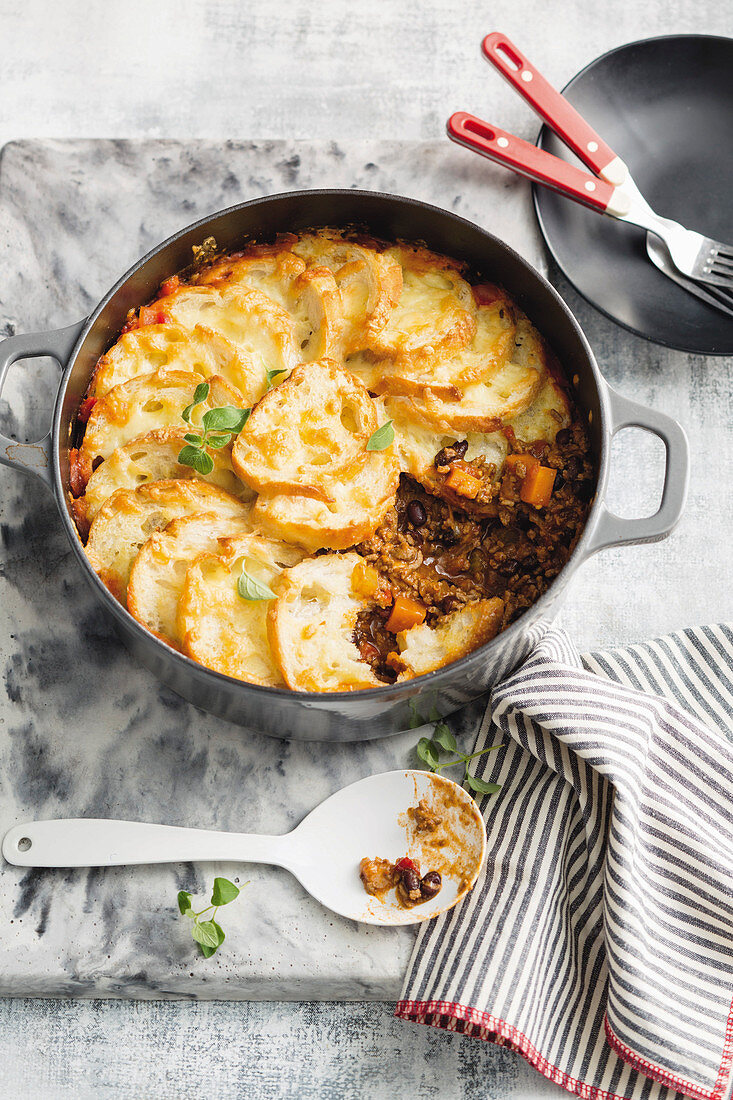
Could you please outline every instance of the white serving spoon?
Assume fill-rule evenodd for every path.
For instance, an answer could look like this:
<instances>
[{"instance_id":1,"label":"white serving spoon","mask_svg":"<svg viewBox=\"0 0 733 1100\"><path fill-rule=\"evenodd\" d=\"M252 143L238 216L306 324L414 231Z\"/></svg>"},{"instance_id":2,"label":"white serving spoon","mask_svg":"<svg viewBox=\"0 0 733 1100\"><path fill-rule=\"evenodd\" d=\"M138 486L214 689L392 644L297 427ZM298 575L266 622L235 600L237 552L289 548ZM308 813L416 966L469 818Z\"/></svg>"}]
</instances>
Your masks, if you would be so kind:
<instances>
[{"instance_id":1,"label":"white serving spoon","mask_svg":"<svg viewBox=\"0 0 733 1100\"><path fill-rule=\"evenodd\" d=\"M314 809L292 832L281 836L242 834L106 819L58 819L21 824L10 829L3 839L2 854L10 864L33 868L89 867L205 861L270 863L288 869L314 898L338 914L360 922L383 925L402 925L428 920L456 905L473 887L486 855L485 824L471 795L447 778L420 771L394 771L368 777L339 790ZM447 796L457 803L448 813L453 824L451 841L440 853L447 863L460 859L464 867L460 875L443 874L443 887L434 898L409 909L400 907L393 889L383 901L365 892L358 870L362 857L380 857L395 861L407 854L406 811L425 796L437 799ZM420 865L423 874L430 870L429 856ZM409 854L420 860L419 844Z\"/></svg>"}]
</instances>

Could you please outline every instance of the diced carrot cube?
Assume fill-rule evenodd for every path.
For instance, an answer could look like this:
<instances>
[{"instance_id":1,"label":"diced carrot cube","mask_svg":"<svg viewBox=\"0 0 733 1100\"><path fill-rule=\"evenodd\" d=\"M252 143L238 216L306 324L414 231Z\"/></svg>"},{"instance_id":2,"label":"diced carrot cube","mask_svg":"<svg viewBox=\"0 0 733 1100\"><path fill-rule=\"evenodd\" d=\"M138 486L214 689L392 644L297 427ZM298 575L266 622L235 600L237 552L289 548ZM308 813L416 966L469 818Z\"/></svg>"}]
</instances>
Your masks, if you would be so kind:
<instances>
[{"instance_id":1,"label":"diced carrot cube","mask_svg":"<svg viewBox=\"0 0 733 1100\"><path fill-rule=\"evenodd\" d=\"M518 453L507 456L505 465L507 469L522 479L526 478L530 471L535 470L540 467L539 460L532 455L527 453Z\"/></svg>"},{"instance_id":2,"label":"diced carrot cube","mask_svg":"<svg viewBox=\"0 0 733 1100\"><path fill-rule=\"evenodd\" d=\"M538 464L536 468L531 469L524 478L520 491L520 500L539 508L547 505L550 501L557 471L553 468L542 466Z\"/></svg>"},{"instance_id":3,"label":"diced carrot cube","mask_svg":"<svg viewBox=\"0 0 733 1100\"><path fill-rule=\"evenodd\" d=\"M395 600L389 617L385 625L387 630L396 634L409 629L424 622L426 615L426 608L419 602L399 594Z\"/></svg>"},{"instance_id":4,"label":"diced carrot cube","mask_svg":"<svg viewBox=\"0 0 733 1100\"><path fill-rule=\"evenodd\" d=\"M363 560L358 562L354 567L351 580L352 588L356 594L367 598L371 598L375 596L379 587L380 578L378 572L372 565Z\"/></svg>"},{"instance_id":5,"label":"diced carrot cube","mask_svg":"<svg viewBox=\"0 0 733 1100\"><path fill-rule=\"evenodd\" d=\"M456 464L452 464L450 473L445 483L446 487L451 489L458 494L469 499L475 499L481 488L481 481L477 478L460 467Z\"/></svg>"}]
</instances>

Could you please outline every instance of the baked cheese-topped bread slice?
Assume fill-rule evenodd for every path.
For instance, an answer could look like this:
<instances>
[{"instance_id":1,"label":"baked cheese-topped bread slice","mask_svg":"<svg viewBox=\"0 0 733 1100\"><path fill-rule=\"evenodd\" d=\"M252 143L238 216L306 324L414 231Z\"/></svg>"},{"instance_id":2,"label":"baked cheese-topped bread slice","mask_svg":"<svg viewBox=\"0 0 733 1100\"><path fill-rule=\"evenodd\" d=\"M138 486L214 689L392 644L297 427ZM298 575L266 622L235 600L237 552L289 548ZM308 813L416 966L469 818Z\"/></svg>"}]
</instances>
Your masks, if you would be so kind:
<instances>
[{"instance_id":1,"label":"baked cheese-topped bread slice","mask_svg":"<svg viewBox=\"0 0 733 1100\"><path fill-rule=\"evenodd\" d=\"M413 398L414 416L444 431L476 431L489 432L495 430L499 423L512 420L528 409L539 392L547 372L546 351L542 340L536 330L526 318L520 317L517 322L511 358L494 366L481 379L463 384L457 398L446 398L427 389L423 396Z\"/></svg>"},{"instance_id":2,"label":"baked cheese-topped bread slice","mask_svg":"<svg viewBox=\"0 0 733 1100\"><path fill-rule=\"evenodd\" d=\"M149 431L171 427L185 427L181 413L193 400L194 393L201 380L201 376L186 372L162 370L133 378L115 387L95 403L89 418L82 443L78 450L78 465L81 476L88 478L99 461L106 459L118 448ZM190 423L194 428L200 425L204 413L210 409L225 406L244 407L244 400L241 394L221 378L213 377L208 380L210 388L206 399L192 410Z\"/></svg>"},{"instance_id":3,"label":"baked cheese-topped bread slice","mask_svg":"<svg viewBox=\"0 0 733 1100\"><path fill-rule=\"evenodd\" d=\"M84 496L73 502L74 514L78 524L86 530L101 506L118 489L132 489L148 482L171 479L200 479L221 488L242 500L252 500L255 493L239 479L232 466L230 446L209 452L214 466L210 474L204 475L187 466L179 464L178 456L185 445L186 428L170 428L151 431L118 448L94 470L86 486Z\"/></svg>"},{"instance_id":4,"label":"baked cheese-topped bread slice","mask_svg":"<svg viewBox=\"0 0 733 1100\"><path fill-rule=\"evenodd\" d=\"M476 330L468 346L451 353L441 349L423 348L413 353L406 352L393 358L384 358L375 366L378 377L370 387L375 392L402 395L422 395L427 389L440 396L459 400L463 387L494 373L513 356L516 327L513 308L505 295L496 288L485 286L475 312Z\"/></svg>"},{"instance_id":5,"label":"baked cheese-topped bread slice","mask_svg":"<svg viewBox=\"0 0 733 1100\"><path fill-rule=\"evenodd\" d=\"M402 269L402 288L398 302L390 312L386 325L371 338L370 347L379 354L396 356L417 351L458 349L467 346L476 332L475 305L471 287L461 276L459 266L422 248L400 246L388 250L387 254L399 262Z\"/></svg>"},{"instance_id":6,"label":"baked cheese-topped bread slice","mask_svg":"<svg viewBox=\"0 0 733 1100\"><path fill-rule=\"evenodd\" d=\"M125 333L98 362L88 393L89 398L98 400L114 387L139 375L161 370L183 371L199 375L203 378L214 376L222 377L245 396L261 392L261 367L257 363L256 378L251 362L231 343L222 336L200 325L189 329L179 324L170 323L144 326Z\"/></svg>"},{"instance_id":7,"label":"baked cheese-topped bread slice","mask_svg":"<svg viewBox=\"0 0 733 1100\"><path fill-rule=\"evenodd\" d=\"M198 273L193 280L197 285L228 286L255 290L269 297L289 314L293 322L300 360L309 361L336 354L339 346L342 324L341 296L331 271L324 267L307 270L305 261L291 252L276 247L256 246L249 250L220 259Z\"/></svg>"},{"instance_id":8,"label":"baked cheese-topped bread slice","mask_svg":"<svg viewBox=\"0 0 733 1100\"><path fill-rule=\"evenodd\" d=\"M165 527L174 519L198 513L213 513L218 516L243 519L249 515L250 506L216 486L197 480L164 480L142 485L136 489L120 489L101 506L92 523L85 551L92 567L109 590L124 604L132 564L141 548L151 535Z\"/></svg>"},{"instance_id":9,"label":"baked cheese-topped bread slice","mask_svg":"<svg viewBox=\"0 0 733 1100\"><path fill-rule=\"evenodd\" d=\"M154 533L142 547L132 566L127 592L127 606L132 615L158 637L178 647L180 641L177 624L178 604L188 568L192 562L203 554L221 552L220 540L248 533L251 529L247 518L218 515L214 512L190 515L174 520L161 531Z\"/></svg>"},{"instance_id":10,"label":"baked cheese-topped bread slice","mask_svg":"<svg viewBox=\"0 0 733 1100\"><path fill-rule=\"evenodd\" d=\"M380 686L380 682L367 662L363 660L353 637L358 613L367 605L353 584L354 569L363 565L363 560L356 552L340 555L328 554L308 559L285 572L276 585L277 598L268 611L268 630L271 648L288 688L299 691L326 692L350 691Z\"/></svg>"},{"instance_id":11,"label":"baked cheese-topped bread slice","mask_svg":"<svg viewBox=\"0 0 733 1100\"><path fill-rule=\"evenodd\" d=\"M327 484L334 475L344 471L344 477L350 477L352 471L345 468L367 462L367 443L378 427L377 407L360 381L332 360L325 359L297 367L286 381L266 395L256 406L234 444L231 460L240 478L259 493L291 492L326 500L332 499Z\"/></svg>"},{"instance_id":12,"label":"baked cheese-topped bread slice","mask_svg":"<svg viewBox=\"0 0 733 1100\"><path fill-rule=\"evenodd\" d=\"M263 494L257 497L253 510L253 521L271 536L299 545L312 553L321 548L346 549L370 537L394 502L399 480L399 465L391 449L368 452L366 462L348 468L348 476L337 474L321 483L331 500L326 501L298 494Z\"/></svg>"},{"instance_id":13,"label":"baked cheese-topped bread slice","mask_svg":"<svg viewBox=\"0 0 733 1100\"><path fill-rule=\"evenodd\" d=\"M316 234L305 234L293 242L292 249L310 265L326 267L332 272L340 292L343 323L342 334L342 350L345 355L370 346L370 342L384 327L394 306L398 303L402 288L402 269L396 257L363 246L336 233L324 231Z\"/></svg>"},{"instance_id":14,"label":"baked cheese-topped bread slice","mask_svg":"<svg viewBox=\"0 0 733 1100\"><path fill-rule=\"evenodd\" d=\"M287 310L262 292L242 286L200 286L184 285L156 301L156 306L175 322L190 328L202 325L221 335L238 348L251 364L253 380L259 375L259 386L251 388L247 395L247 405L251 404L267 391L267 373L288 372L301 360L302 356L293 321Z\"/></svg>"},{"instance_id":15,"label":"baked cheese-topped bread slice","mask_svg":"<svg viewBox=\"0 0 733 1100\"><path fill-rule=\"evenodd\" d=\"M244 681L267 686L283 686L283 678L270 650L267 628L268 609L273 595L272 590L283 570L295 565L304 555L296 548L253 533L224 541L220 554L204 554L191 564L187 570L178 606L177 630L185 653L206 667Z\"/></svg>"},{"instance_id":16,"label":"baked cheese-topped bread slice","mask_svg":"<svg viewBox=\"0 0 733 1100\"><path fill-rule=\"evenodd\" d=\"M504 607L503 601L496 597L467 604L442 618L434 628L425 623L397 634L400 660L404 668L397 679L404 680L429 673L463 657L492 639L500 629Z\"/></svg>"}]
</instances>

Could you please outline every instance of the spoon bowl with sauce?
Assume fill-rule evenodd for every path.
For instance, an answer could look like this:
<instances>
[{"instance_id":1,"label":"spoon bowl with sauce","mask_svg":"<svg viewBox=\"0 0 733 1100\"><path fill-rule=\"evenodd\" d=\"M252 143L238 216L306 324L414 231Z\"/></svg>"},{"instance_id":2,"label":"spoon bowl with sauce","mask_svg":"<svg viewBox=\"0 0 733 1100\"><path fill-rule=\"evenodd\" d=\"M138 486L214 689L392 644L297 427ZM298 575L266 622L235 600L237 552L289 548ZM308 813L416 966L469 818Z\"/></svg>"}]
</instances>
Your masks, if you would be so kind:
<instances>
[{"instance_id":1,"label":"spoon bowl with sauce","mask_svg":"<svg viewBox=\"0 0 733 1100\"><path fill-rule=\"evenodd\" d=\"M486 848L485 824L471 795L449 779L426 772L406 770L373 775L340 789L315 808L292 832L281 836L231 833L106 819L59 819L27 823L11 828L2 841L2 855L12 865L41 868L95 867L206 861L272 864L287 869L315 899L339 915L364 923L393 926L426 921L451 908L471 891L483 864Z\"/></svg>"}]
</instances>

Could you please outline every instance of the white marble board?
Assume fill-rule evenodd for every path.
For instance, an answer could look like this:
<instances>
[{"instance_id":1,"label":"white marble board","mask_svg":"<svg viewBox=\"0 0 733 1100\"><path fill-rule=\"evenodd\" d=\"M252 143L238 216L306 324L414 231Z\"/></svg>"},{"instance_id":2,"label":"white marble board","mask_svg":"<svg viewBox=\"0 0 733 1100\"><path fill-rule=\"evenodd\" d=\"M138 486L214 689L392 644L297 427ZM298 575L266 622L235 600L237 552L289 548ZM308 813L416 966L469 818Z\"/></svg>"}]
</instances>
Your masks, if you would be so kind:
<instances>
[{"instance_id":1,"label":"white marble board","mask_svg":"<svg viewBox=\"0 0 733 1100\"><path fill-rule=\"evenodd\" d=\"M30 478L0 468L0 658L5 686L0 698L0 831L32 816L115 816L215 828L285 832L319 800L351 779L414 762L415 733L361 746L295 745L246 732L204 714L159 685L123 648L98 609L70 552L50 495ZM0 163L0 331L7 334L64 325L83 316L131 262L168 234L209 212L251 197L300 187L355 186L413 195L454 210L499 234L543 270L547 267L525 184L444 141L363 143L108 141L23 141L5 146ZM0 995L327 999L394 999L413 943L410 930L386 931L353 925L320 909L286 873L267 868L175 867L83 872L24 872L0 867ZM731 414L730 362L689 356L648 345L603 319L551 272L584 325L608 380L629 395L680 416L690 431L695 457L690 505L679 531L665 544L599 555L576 580L563 619L582 646L623 641L724 615L732 577L727 545L732 498L730 485L708 474L730 450ZM217 872L252 880L241 899L226 911L226 946L209 962L199 958L174 905L178 888L204 892ZM57 370L52 364L26 363L13 369L0 403L1 429L24 440L45 434ZM619 447L611 492L623 515L648 511L660 478L660 455L650 440Z\"/></svg>"}]
</instances>

